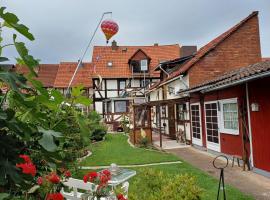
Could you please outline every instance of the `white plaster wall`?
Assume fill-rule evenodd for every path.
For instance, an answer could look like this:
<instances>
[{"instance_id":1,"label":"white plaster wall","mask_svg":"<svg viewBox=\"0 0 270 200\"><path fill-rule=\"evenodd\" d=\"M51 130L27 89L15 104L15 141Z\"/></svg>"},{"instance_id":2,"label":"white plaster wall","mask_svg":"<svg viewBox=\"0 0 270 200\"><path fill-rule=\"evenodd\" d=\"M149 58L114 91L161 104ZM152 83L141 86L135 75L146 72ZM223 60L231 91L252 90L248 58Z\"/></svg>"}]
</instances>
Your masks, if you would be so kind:
<instances>
[{"instance_id":1,"label":"white plaster wall","mask_svg":"<svg viewBox=\"0 0 270 200\"><path fill-rule=\"evenodd\" d=\"M100 91L100 95L99 92L97 91L95 91L95 97L98 98L105 98L105 91ZM102 97L100 96L101 93Z\"/></svg>"},{"instance_id":2,"label":"white plaster wall","mask_svg":"<svg viewBox=\"0 0 270 200\"><path fill-rule=\"evenodd\" d=\"M140 87L140 81L135 79L133 80L131 80L131 87Z\"/></svg>"},{"instance_id":3,"label":"white plaster wall","mask_svg":"<svg viewBox=\"0 0 270 200\"><path fill-rule=\"evenodd\" d=\"M101 113L99 114L103 114L103 102L95 102L95 108L96 112Z\"/></svg>"},{"instance_id":4,"label":"white plaster wall","mask_svg":"<svg viewBox=\"0 0 270 200\"><path fill-rule=\"evenodd\" d=\"M116 91L107 91L107 98L114 97L118 97L118 92Z\"/></svg>"},{"instance_id":5,"label":"white plaster wall","mask_svg":"<svg viewBox=\"0 0 270 200\"><path fill-rule=\"evenodd\" d=\"M167 99L172 99L179 98L179 95L177 94L170 94L169 91L169 87L175 88L174 89L175 93L176 92L180 90L181 89L187 89L187 87L189 84L189 80L188 75L186 76L184 76L182 81L180 81L180 78L177 79L171 82L166 85L167 89Z\"/></svg>"},{"instance_id":6,"label":"white plaster wall","mask_svg":"<svg viewBox=\"0 0 270 200\"><path fill-rule=\"evenodd\" d=\"M107 89L118 89L117 86L117 80L106 80L107 85Z\"/></svg>"}]
</instances>

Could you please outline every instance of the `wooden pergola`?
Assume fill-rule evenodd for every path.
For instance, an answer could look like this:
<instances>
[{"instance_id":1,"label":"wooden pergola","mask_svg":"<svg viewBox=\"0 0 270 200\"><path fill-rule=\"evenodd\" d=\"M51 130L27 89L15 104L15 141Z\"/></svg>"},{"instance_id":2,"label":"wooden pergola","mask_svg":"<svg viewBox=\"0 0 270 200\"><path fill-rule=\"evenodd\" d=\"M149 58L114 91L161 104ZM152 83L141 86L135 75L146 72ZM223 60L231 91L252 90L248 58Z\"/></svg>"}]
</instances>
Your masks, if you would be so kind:
<instances>
[{"instance_id":1,"label":"wooden pergola","mask_svg":"<svg viewBox=\"0 0 270 200\"><path fill-rule=\"evenodd\" d=\"M151 112L151 108L155 106L158 114L158 116L159 124L158 122L159 128L158 126L159 131L160 147L162 147L162 134L161 113L161 107L167 105L172 105L184 103L189 101L189 97L184 97L186 98L181 98L165 100L153 101L137 105L133 105L133 110L131 114L133 116L132 123L133 129L131 133L131 140L134 145L139 144L141 137L141 132L144 131L148 140L148 141L152 143L152 130L153 132L152 125Z\"/></svg>"}]
</instances>

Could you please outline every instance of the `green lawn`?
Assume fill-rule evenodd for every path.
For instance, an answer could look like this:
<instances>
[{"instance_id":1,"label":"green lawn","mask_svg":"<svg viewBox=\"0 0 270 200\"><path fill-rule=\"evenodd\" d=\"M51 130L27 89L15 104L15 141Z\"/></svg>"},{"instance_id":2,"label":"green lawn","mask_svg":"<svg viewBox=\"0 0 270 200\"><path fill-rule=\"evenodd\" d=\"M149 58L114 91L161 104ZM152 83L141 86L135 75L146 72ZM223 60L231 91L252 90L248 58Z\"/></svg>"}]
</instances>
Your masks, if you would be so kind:
<instances>
[{"instance_id":1,"label":"green lawn","mask_svg":"<svg viewBox=\"0 0 270 200\"><path fill-rule=\"evenodd\" d=\"M147 150L140 148L132 148L127 142L127 136L120 134L114 135L108 134L105 141L97 143L98 144L91 145L90 149L93 154L82 162L82 166L94 166L109 165L113 163L124 165L131 164L140 164L160 162L169 161L176 161L181 160L175 156L168 153L158 151L154 150Z\"/></svg>"},{"instance_id":2,"label":"green lawn","mask_svg":"<svg viewBox=\"0 0 270 200\"><path fill-rule=\"evenodd\" d=\"M127 136L119 134L117 135L107 135L106 140L103 142L93 145L92 145L91 149L94 154L81 163L85 166L92 166L109 165L110 163L125 164L142 164L155 162L168 161L175 161L180 159L175 156L171 154L155 151L151 151L138 148L131 148L127 142ZM218 184L218 180L210 176L204 172L198 169L183 161L183 163L179 164L175 164L163 166L151 166L151 168L160 170L164 172L169 175L173 176L177 174L186 173L194 175L197 179L198 184L204 191L202 196L202 200L212 200L216 199L216 196ZM226 192L228 200L252 200L253 198L242 193L239 190L228 185L226 185ZM137 180L141 181L145 178L140 175L140 170L143 168L136 168L138 173L135 177L131 179L130 184L130 193L138 193L137 188L132 187L132 182ZM78 178L82 178L86 171L82 169L77 175Z\"/></svg>"}]
</instances>

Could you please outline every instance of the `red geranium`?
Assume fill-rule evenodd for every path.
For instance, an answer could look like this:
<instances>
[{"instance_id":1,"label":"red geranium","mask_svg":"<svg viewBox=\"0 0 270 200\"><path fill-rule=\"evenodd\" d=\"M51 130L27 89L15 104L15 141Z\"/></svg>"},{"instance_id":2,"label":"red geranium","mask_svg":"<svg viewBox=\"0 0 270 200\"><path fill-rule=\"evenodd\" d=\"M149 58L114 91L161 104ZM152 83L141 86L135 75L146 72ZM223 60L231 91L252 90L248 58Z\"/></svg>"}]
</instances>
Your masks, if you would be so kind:
<instances>
[{"instance_id":1,"label":"red geranium","mask_svg":"<svg viewBox=\"0 0 270 200\"><path fill-rule=\"evenodd\" d=\"M67 178L71 177L71 173L68 169L66 172L65 170L64 176Z\"/></svg>"},{"instance_id":2,"label":"red geranium","mask_svg":"<svg viewBox=\"0 0 270 200\"><path fill-rule=\"evenodd\" d=\"M23 159L25 162L26 163L32 163L32 161L28 155L25 155L23 154L18 156Z\"/></svg>"},{"instance_id":3,"label":"red geranium","mask_svg":"<svg viewBox=\"0 0 270 200\"><path fill-rule=\"evenodd\" d=\"M51 174L47 176L47 178L50 182L54 184L58 184L60 181L60 177L54 172L51 173Z\"/></svg>"},{"instance_id":4,"label":"red geranium","mask_svg":"<svg viewBox=\"0 0 270 200\"><path fill-rule=\"evenodd\" d=\"M118 194L117 197L118 200L127 200L124 196L123 194Z\"/></svg>"},{"instance_id":5,"label":"red geranium","mask_svg":"<svg viewBox=\"0 0 270 200\"><path fill-rule=\"evenodd\" d=\"M43 181L43 178L42 177L38 177L37 182L38 185L42 185Z\"/></svg>"},{"instance_id":6,"label":"red geranium","mask_svg":"<svg viewBox=\"0 0 270 200\"><path fill-rule=\"evenodd\" d=\"M52 194L48 194L46 200L64 200L64 198L62 194L60 193L50 193Z\"/></svg>"},{"instance_id":7,"label":"red geranium","mask_svg":"<svg viewBox=\"0 0 270 200\"><path fill-rule=\"evenodd\" d=\"M22 169L22 173L26 174L30 174L34 177L36 174L36 166L32 163L22 163L20 164L16 164L16 168L17 167Z\"/></svg>"}]
</instances>

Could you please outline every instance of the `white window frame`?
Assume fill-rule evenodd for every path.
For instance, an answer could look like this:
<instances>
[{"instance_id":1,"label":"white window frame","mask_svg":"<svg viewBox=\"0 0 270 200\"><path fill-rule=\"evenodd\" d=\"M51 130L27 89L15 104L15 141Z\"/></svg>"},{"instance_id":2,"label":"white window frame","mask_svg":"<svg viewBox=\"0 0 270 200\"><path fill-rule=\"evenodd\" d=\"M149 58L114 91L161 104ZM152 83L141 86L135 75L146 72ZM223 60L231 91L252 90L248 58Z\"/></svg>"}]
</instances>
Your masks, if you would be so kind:
<instances>
[{"instance_id":1,"label":"white window frame","mask_svg":"<svg viewBox=\"0 0 270 200\"><path fill-rule=\"evenodd\" d=\"M200 130L200 139L193 137L193 132L192 121L193 123L192 118L192 113L191 114L191 120L190 118L191 123L190 125L191 129L191 133L192 143L199 146L203 146L203 142L202 142L203 140L202 135L203 137L202 130L202 124L201 109L201 104L199 103L191 103L190 106L190 112L193 112L192 111L191 106L194 105L196 106L197 104L199 107L199 116L200 128L199 126Z\"/></svg>"},{"instance_id":2,"label":"white window frame","mask_svg":"<svg viewBox=\"0 0 270 200\"><path fill-rule=\"evenodd\" d=\"M141 71L148 71L148 60L146 59L142 59L144 60L140 60L140 67ZM144 64L145 64L145 65L144 66Z\"/></svg>"},{"instance_id":3,"label":"white window frame","mask_svg":"<svg viewBox=\"0 0 270 200\"><path fill-rule=\"evenodd\" d=\"M230 98L232 99L227 99L219 100L220 112L220 119L221 119L219 124L220 130L220 132L224 134L239 135L239 117L238 106L238 102L237 98ZM233 129L228 129L224 127L224 116L223 105L229 103L236 103L237 105L238 127L238 129L237 130Z\"/></svg>"}]
</instances>

